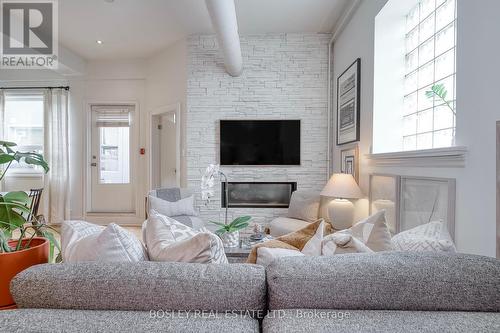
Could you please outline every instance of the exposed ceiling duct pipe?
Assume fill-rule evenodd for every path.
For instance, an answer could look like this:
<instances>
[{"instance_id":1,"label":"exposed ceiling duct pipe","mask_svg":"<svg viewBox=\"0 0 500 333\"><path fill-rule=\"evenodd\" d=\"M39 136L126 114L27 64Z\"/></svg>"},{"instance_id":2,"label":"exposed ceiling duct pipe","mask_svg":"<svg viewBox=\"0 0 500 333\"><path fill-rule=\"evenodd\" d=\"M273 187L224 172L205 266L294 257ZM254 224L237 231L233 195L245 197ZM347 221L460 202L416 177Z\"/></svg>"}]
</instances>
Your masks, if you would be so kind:
<instances>
[{"instance_id":1,"label":"exposed ceiling duct pipe","mask_svg":"<svg viewBox=\"0 0 500 333\"><path fill-rule=\"evenodd\" d=\"M206 4L211 20L211 21L216 33L219 46L222 50L224 57L226 71L231 76L236 77L241 75L243 67L240 43L234 0L205 0Z\"/></svg>"}]
</instances>

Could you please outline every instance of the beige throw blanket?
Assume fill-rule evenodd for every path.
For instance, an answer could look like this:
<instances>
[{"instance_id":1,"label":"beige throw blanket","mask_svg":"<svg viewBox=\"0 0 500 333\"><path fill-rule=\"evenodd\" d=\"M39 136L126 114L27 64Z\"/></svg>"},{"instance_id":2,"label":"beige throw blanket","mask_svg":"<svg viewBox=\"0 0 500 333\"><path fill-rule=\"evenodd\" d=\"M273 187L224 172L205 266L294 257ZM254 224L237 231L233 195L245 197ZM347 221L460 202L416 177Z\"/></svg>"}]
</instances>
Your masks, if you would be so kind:
<instances>
[{"instance_id":1,"label":"beige throw blanket","mask_svg":"<svg viewBox=\"0 0 500 333\"><path fill-rule=\"evenodd\" d=\"M306 243L313 237L317 230L317 229L323 220L323 218L312 223L304 228L297 231L279 237L273 240L267 241L253 246L248 258L246 262L248 263L255 264L257 259L257 250L259 247L276 248L281 248L301 251ZM325 236L334 232L335 231L332 227L330 223L325 223L324 235Z\"/></svg>"}]
</instances>

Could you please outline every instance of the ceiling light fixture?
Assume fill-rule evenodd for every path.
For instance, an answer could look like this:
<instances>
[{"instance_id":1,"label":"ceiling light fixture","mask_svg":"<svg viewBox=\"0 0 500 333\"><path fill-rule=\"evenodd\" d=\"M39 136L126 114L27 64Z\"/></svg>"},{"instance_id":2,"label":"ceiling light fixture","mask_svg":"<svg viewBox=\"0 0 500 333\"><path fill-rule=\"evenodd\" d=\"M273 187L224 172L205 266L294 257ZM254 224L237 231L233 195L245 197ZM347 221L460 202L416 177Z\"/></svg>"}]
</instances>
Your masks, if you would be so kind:
<instances>
[{"instance_id":1,"label":"ceiling light fixture","mask_svg":"<svg viewBox=\"0 0 500 333\"><path fill-rule=\"evenodd\" d=\"M101 40L96 40L96 42L97 44L102 45L103 43L103 41Z\"/></svg>"}]
</instances>

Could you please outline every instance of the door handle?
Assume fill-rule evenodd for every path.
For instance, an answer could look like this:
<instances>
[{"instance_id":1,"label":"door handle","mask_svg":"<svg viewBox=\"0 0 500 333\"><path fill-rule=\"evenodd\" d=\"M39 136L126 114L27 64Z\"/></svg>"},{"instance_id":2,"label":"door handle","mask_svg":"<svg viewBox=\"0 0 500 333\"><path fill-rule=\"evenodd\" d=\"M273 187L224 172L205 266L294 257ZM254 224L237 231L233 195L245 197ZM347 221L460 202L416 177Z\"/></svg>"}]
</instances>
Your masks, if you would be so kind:
<instances>
[{"instance_id":1,"label":"door handle","mask_svg":"<svg viewBox=\"0 0 500 333\"><path fill-rule=\"evenodd\" d=\"M94 162L90 164L92 167L96 167L97 165L98 164Z\"/></svg>"}]
</instances>

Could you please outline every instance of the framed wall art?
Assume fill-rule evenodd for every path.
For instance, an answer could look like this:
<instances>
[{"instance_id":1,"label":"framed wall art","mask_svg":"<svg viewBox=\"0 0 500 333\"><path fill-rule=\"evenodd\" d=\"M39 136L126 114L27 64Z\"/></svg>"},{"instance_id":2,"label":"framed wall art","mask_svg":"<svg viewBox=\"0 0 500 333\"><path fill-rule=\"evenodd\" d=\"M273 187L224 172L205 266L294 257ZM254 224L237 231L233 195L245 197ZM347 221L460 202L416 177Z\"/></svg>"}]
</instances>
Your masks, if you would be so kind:
<instances>
[{"instance_id":1,"label":"framed wall art","mask_svg":"<svg viewBox=\"0 0 500 333\"><path fill-rule=\"evenodd\" d=\"M359 185L359 151L357 145L353 147L341 150L341 172L351 174Z\"/></svg>"},{"instance_id":2,"label":"framed wall art","mask_svg":"<svg viewBox=\"0 0 500 333\"><path fill-rule=\"evenodd\" d=\"M359 57L355 62L348 67L337 79L337 136L336 141L337 145L341 145L358 141L360 137L360 86L361 80L360 76L361 72L361 60Z\"/></svg>"}]
</instances>

